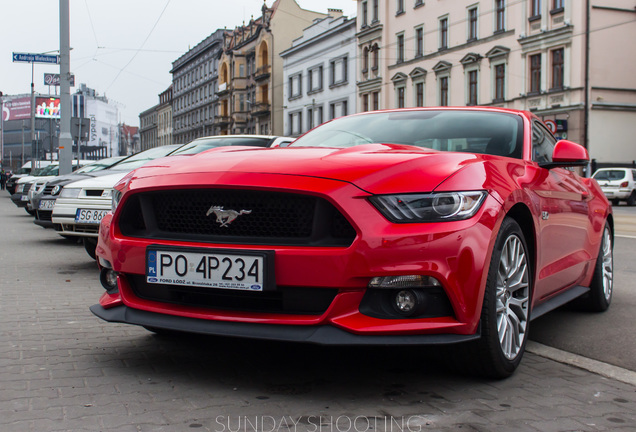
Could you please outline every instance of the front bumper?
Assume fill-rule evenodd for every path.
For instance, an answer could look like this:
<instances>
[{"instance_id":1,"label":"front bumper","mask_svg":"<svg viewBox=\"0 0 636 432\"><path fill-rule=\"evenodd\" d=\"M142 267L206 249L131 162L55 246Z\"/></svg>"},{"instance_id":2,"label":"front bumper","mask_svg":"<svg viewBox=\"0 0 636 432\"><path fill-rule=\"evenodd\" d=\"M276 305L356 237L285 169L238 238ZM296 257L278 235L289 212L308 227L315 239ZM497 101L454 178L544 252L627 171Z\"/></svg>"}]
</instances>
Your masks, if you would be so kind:
<instances>
[{"instance_id":1,"label":"front bumper","mask_svg":"<svg viewBox=\"0 0 636 432\"><path fill-rule=\"evenodd\" d=\"M297 326L217 321L213 321L161 314L130 308L124 305L106 309L99 304L95 304L89 308L93 314L106 321L111 322L124 323L146 327L210 335L281 341L311 343L323 345L435 345L461 343L480 338L480 331L470 335L442 334L386 335L358 335L327 325Z\"/></svg>"},{"instance_id":2,"label":"front bumper","mask_svg":"<svg viewBox=\"0 0 636 432\"><path fill-rule=\"evenodd\" d=\"M22 208L26 208L27 206L28 200L28 196L24 194L20 193L16 193L12 194L11 199L15 205Z\"/></svg>"},{"instance_id":3,"label":"front bumper","mask_svg":"<svg viewBox=\"0 0 636 432\"><path fill-rule=\"evenodd\" d=\"M99 223L77 223L76 216L78 209L96 210L97 211L110 210L111 202L110 198L106 199L95 198L87 199L75 199L57 198L51 218L52 224L61 235L97 238L99 229Z\"/></svg>"}]
</instances>

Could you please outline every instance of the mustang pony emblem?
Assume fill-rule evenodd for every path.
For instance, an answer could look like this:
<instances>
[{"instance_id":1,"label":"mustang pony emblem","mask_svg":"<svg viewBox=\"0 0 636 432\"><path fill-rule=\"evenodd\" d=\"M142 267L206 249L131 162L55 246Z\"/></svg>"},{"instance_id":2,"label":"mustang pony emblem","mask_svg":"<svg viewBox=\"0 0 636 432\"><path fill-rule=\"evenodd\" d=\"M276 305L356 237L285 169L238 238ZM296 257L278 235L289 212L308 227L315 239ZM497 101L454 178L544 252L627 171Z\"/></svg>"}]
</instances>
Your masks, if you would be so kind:
<instances>
[{"instance_id":1,"label":"mustang pony emblem","mask_svg":"<svg viewBox=\"0 0 636 432\"><path fill-rule=\"evenodd\" d=\"M253 211L249 210L242 210L238 211L234 210L224 210L222 206L211 206L205 215L208 216L213 212L216 216L216 222L220 223L220 227L226 227L240 215L245 214L249 214Z\"/></svg>"}]
</instances>

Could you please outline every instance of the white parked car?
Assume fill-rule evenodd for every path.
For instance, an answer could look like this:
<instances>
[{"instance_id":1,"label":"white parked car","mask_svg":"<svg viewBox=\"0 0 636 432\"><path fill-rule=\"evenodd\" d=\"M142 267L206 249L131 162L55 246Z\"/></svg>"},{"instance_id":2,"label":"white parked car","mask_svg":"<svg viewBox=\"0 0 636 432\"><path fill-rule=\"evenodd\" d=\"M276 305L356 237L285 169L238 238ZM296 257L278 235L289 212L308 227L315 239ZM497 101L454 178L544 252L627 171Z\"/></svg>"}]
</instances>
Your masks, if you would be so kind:
<instances>
[{"instance_id":1,"label":"white parked car","mask_svg":"<svg viewBox=\"0 0 636 432\"><path fill-rule=\"evenodd\" d=\"M180 147L180 145L166 145L142 151L119 162L111 169L102 171L102 176L81 180L67 184L63 188L53 207L52 220L54 227L62 237L82 237L86 252L95 259L95 248L97 244L97 239L99 224L102 218L111 208L111 196L114 185L129 172L152 160L162 157ZM105 173L112 170L112 174Z\"/></svg>"},{"instance_id":2,"label":"white parked car","mask_svg":"<svg viewBox=\"0 0 636 432\"><path fill-rule=\"evenodd\" d=\"M603 168L597 170L592 176L599 184L603 192L607 198L614 206L619 205L619 201L626 201L627 205L632 206L636 204L636 169L626 168Z\"/></svg>"}]
</instances>

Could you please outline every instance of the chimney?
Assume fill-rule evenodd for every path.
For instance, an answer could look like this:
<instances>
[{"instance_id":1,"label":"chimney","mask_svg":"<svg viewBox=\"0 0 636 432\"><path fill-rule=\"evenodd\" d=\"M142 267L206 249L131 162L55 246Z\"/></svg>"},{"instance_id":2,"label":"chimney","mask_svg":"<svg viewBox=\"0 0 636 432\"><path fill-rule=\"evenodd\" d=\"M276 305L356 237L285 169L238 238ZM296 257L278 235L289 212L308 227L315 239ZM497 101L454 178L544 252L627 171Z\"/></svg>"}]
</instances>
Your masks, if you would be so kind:
<instances>
[{"instance_id":1,"label":"chimney","mask_svg":"<svg viewBox=\"0 0 636 432\"><path fill-rule=\"evenodd\" d=\"M342 9L340 9L328 8L328 15L332 17L333 19L337 19L343 16L343 12Z\"/></svg>"}]
</instances>

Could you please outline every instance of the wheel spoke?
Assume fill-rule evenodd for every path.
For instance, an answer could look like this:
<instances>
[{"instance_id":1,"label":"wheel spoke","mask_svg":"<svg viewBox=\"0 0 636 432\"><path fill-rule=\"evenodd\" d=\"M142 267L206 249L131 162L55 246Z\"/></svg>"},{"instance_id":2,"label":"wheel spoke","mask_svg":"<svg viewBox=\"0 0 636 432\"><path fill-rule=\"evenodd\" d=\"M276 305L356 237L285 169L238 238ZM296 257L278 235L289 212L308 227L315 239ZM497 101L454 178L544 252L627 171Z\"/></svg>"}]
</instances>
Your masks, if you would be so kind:
<instances>
[{"instance_id":1,"label":"wheel spoke","mask_svg":"<svg viewBox=\"0 0 636 432\"><path fill-rule=\"evenodd\" d=\"M509 359L515 358L520 351L526 336L529 301L529 287L528 264L525 248L520 238L512 234L506 241L502 250L498 269L496 291L496 306L498 338L503 354Z\"/></svg>"}]
</instances>

